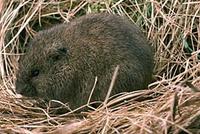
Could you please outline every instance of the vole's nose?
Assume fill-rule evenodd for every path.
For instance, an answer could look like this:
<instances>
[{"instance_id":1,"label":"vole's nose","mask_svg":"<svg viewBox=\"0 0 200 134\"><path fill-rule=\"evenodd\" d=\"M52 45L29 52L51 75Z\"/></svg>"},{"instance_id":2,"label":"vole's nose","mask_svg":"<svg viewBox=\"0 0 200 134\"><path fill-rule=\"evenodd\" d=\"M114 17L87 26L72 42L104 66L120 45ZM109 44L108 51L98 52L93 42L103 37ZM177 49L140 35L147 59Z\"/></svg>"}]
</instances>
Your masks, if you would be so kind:
<instances>
[{"instance_id":1,"label":"vole's nose","mask_svg":"<svg viewBox=\"0 0 200 134\"><path fill-rule=\"evenodd\" d=\"M16 91L19 95L20 94L24 96L31 97L37 96L37 93L35 88L29 84L28 83L16 81L15 86Z\"/></svg>"},{"instance_id":2,"label":"vole's nose","mask_svg":"<svg viewBox=\"0 0 200 134\"><path fill-rule=\"evenodd\" d=\"M17 81L15 83L15 87L16 93L23 95L23 89L25 88L24 84L21 83Z\"/></svg>"}]
</instances>

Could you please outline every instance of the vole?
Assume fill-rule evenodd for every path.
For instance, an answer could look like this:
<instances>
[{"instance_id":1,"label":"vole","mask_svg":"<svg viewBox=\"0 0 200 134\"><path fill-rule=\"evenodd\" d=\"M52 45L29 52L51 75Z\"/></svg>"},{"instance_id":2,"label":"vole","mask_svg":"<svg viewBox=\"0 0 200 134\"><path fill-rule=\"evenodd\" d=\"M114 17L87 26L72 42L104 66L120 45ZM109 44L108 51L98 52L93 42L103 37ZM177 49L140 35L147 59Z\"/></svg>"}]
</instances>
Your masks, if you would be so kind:
<instances>
[{"instance_id":1,"label":"vole","mask_svg":"<svg viewBox=\"0 0 200 134\"><path fill-rule=\"evenodd\" d=\"M48 101L52 99L61 101L65 103L68 103L71 108L76 108L86 103L88 99L94 84L95 77L97 77L97 82L91 101L103 101L107 93L115 67L119 65L119 70L117 78L111 94L112 95L122 92L127 92L146 88L152 79L153 66L154 62L152 49L145 36L140 29L126 18L111 14L105 13L98 13L96 14L90 14L77 18L66 24L60 24L46 30L39 32L29 44L25 55L21 56L19 62L19 69L16 75L16 91L24 96L33 97L38 97Z\"/></svg>"}]
</instances>

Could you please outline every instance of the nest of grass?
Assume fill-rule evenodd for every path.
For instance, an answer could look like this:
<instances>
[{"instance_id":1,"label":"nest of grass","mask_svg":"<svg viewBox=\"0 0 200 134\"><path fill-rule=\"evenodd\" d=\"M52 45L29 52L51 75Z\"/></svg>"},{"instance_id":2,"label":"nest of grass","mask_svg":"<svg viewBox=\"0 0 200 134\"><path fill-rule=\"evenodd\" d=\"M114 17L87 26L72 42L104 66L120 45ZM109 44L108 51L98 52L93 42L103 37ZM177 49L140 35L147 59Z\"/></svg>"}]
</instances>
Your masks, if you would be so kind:
<instances>
[{"instance_id":1,"label":"nest of grass","mask_svg":"<svg viewBox=\"0 0 200 134\"><path fill-rule=\"evenodd\" d=\"M0 0L0 7L0 71L1 75L0 86L0 133L25 133L34 134L38 133L59 134L86 133L100 133L104 134L109 133L123 133L127 134L134 133L145 133L158 134L162 133L185 134L196 134L200 133L200 55L200 27L199 23L200 15L200 2L185 1L151 0L131 1L133 0L112 0L108 1L104 0L53 0L49 1L37 0L7 0L9 1ZM96 109L91 110L77 114L75 111L59 114L55 114L50 105L46 109L35 106L33 102L20 97L15 94L14 87L15 75L17 68L18 58L23 54L25 46L34 35L39 31L47 28L59 23L66 23L77 17L92 12L108 12L126 16L134 23L141 27L151 41L155 51L155 62L156 64L154 73L155 79L149 86L149 90L141 90L128 93L123 93L114 98L106 98L102 105ZM85 107L90 107L88 103ZM67 106L63 103L63 107Z\"/></svg>"}]
</instances>

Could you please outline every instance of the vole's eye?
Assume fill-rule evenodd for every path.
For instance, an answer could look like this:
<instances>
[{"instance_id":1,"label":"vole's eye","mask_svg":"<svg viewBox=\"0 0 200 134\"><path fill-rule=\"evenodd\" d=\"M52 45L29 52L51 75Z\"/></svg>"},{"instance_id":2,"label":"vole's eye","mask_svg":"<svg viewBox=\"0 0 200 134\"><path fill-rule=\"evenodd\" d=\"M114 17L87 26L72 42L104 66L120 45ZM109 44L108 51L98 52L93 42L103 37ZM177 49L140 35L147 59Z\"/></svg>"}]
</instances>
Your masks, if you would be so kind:
<instances>
[{"instance_id":1,"label":"vole's eye","mask_svg":"<svg viewBox=\"0 0 200 134\"><path fill-rule=\"evenodd\" d=\"M31 71L31 76L34 77L38 76L40 72L39 69L34 69L32 70Z\"/></svg>"}]
</instances>

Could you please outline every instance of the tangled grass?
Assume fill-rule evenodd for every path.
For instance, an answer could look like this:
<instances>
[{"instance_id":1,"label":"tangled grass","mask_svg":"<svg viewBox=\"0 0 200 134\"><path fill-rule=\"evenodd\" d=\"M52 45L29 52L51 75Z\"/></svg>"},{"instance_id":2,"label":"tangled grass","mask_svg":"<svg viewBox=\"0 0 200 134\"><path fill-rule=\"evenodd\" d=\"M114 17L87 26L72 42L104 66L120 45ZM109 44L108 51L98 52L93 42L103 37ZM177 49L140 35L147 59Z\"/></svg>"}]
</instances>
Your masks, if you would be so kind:
<instances>
[{"instance_id":1,"label":"tangled grass","mask_svg":"<svg viewBox=\"0 0 200 134\"><path fill-rule=\"evenodd\" d=\"M0 7L0 72L1 76L0 87L0 133L27 133L31 134L42 133L54 134L91 133L123 133L127 134L134 133L151 133L155 134L166 133L181 134L183 133L196 134L200 133L200 48L200 2L189 0L88 0L53 0L49 1L39 0L0 0ZM132 22L137 24L145 32L155 49L155 62L154 81L149 86L149 90L142 90L129 93L124 93L115 98L111 99L98 108L90 111L77 114L73 111L57 115L53 113L50 106L45 109L35 106L33 102L29 100L21 99L14 91L14 87L15 75L19 58L24 52L24 48L31 38L39 31L47 28L59 23L66 23L79 16L93 12L107 12L127 16Z\"/></svg>"}]
</instances>

